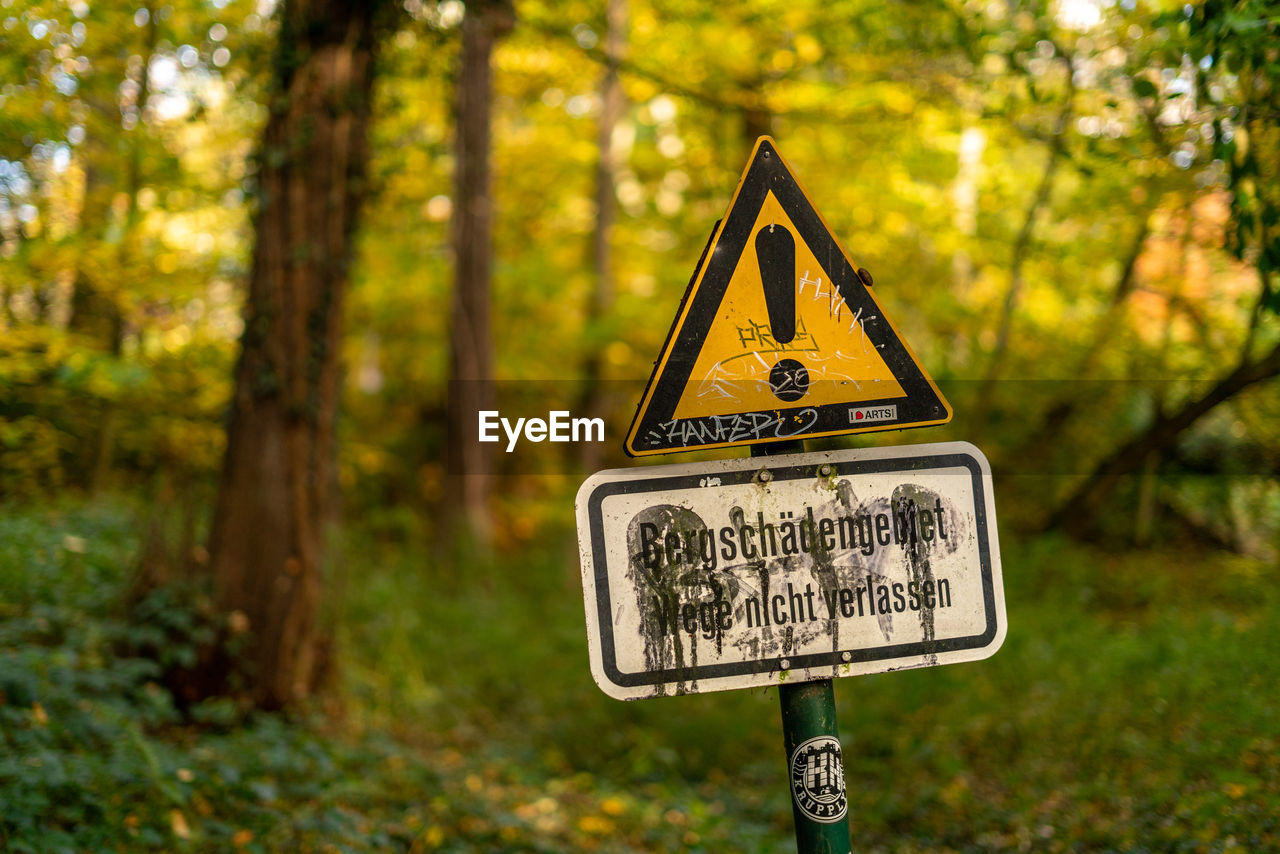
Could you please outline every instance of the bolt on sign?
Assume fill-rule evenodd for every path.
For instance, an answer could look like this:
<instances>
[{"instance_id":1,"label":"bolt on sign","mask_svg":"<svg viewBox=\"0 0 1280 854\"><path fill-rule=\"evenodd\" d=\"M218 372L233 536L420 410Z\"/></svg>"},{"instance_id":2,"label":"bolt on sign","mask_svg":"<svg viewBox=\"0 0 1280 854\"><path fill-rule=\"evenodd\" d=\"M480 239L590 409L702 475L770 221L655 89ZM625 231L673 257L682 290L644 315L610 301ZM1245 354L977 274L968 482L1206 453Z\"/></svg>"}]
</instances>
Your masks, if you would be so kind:
<instances>
[{"instance_id":1,"label":"bolt on sign","mask_svg":"<svg viewBox=\"0 0 1280 854\"><path fill-rule=\"evenodd\" d=\"M626 699L772 685L977 660L994 654L1005 637L1005 610L990 468L981 451L966 442L785 455L599 472L582 484L576 504L591 667L596 683L611 697Z\"/></svg>"},{"instance_id":2,"label":"bolt on sign","mask_svg":"<svg viewBox=\"0 0 1280 854\"><path fill-rule=\"evenodd\" d=\"M856 269L768 137L760 137L725 216L718 225L685 294L625 441L625 451L634 456L941 424L951 420L952 409L874 295L870 273Z\"/></svg>"}]
</instances>

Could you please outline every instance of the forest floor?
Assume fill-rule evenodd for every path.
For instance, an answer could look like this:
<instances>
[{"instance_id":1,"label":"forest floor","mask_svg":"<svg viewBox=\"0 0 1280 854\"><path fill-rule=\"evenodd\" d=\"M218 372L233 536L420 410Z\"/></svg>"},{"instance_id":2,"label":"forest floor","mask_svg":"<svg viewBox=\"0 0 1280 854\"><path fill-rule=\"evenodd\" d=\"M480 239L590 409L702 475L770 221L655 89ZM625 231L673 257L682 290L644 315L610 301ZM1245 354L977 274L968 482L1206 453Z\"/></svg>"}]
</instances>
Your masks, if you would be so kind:
<instances>
[{"instance_id":1,"label":"forest floor","mask_svg":"<svg viewBox=\"0 0 1280 854\"><path fill-rule=\"evenodd\" d=\"M120 500L0 511L0 848L10 851L635 851L793 852L776 692L757 690L619 703L604 696L589 679L575 548L567 528L515 557L474 564L432 559L423 548L356 531L338 544L330 581L341 665L334 689L307 715L241 715L230 702L209 702L181 714L159 682L156 658L179 663L193 651L194 613L174 590L149 596L126 611L123 605L141 550L137 508ZM1004 531L1003 556L1010 629L1004 649L985 662L838 681L837 694L855 851L1280 851L1280 655L1280 569L1234 555L1173 550L1109 553L1050 537L1021 541Z\"/></svg>"}]
</instances>

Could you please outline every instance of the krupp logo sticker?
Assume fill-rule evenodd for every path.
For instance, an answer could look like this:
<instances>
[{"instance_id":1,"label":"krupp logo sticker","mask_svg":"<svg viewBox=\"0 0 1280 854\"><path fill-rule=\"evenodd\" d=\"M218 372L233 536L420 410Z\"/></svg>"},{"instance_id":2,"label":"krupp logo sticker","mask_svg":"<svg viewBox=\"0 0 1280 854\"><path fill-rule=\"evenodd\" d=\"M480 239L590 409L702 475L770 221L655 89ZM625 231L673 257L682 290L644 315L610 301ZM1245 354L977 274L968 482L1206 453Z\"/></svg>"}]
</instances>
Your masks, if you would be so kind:
<instances>
[{"instance_id":1,"label":"krupp logo sticker","mask_svg":"<svg viewBox=\"0 0 1280 854\"><path fill-rule=\"evenodd\" d=\"M897 405L890 405L856 408L849 408L848 415L850 423L886 421L897 420Z\"/></svg>"},{"instance_id":2,"label":"krupp logo sticker","mask_svg":"<svg viewBox=\"0 0 1280 854\"><path fill-rule=\"evenodd\" d=\"M796 747L791 757L791 786L795 804L803 814L820 823L835 823L844 818L847 810L846 790L839 742L831 736L818 736L807 740Z\"/></svg>"}]
</instances>

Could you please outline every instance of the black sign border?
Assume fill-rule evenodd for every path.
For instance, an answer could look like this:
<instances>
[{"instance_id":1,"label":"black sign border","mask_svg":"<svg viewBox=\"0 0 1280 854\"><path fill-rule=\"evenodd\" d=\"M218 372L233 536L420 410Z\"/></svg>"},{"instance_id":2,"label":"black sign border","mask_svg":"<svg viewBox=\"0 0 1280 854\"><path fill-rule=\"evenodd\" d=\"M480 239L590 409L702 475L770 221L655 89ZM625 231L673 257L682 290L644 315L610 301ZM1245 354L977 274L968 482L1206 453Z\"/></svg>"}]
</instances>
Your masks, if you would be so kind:
<instances>
[{"instance_id":1,"label":"black sign border","mask_svg":"<svg viewBox=\"0 0 1280 854\"><path fill-rule=\"evenodd\" d=\"M907 472L962 467L971 472L974 500L986 627L980 635L849 650L786 656L792 670L831 668L859 662L882 661L987 647L995 639L998 627L983 469L975 457L960 452L916 457L900 457L839 461L825 459L812 463L775 467L761 458L759 466L714 474L725 486L751 483L761 468L768 468L775 482L823 477L817 472L821 465L832 465L833 476ZM624 674L617 665L603 523L602 503L608 496L696 488L708 472L604 483L592 491L588 506L602 668L611 683L621 688L680 684L777 671L780 655L758 660Z\"/></svg>"}]
</instances>

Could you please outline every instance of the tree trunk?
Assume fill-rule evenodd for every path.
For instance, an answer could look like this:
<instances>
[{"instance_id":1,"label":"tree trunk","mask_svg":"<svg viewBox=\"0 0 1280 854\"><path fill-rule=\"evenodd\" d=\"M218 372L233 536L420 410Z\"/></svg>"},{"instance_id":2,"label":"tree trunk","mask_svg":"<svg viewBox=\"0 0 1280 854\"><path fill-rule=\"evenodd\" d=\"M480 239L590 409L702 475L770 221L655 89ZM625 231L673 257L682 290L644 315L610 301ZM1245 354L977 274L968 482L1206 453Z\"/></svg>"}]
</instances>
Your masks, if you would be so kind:
<instances>
[{"instance_id":1,"label":"tree trunk","mask_svg":"<svg viewBox=\"0 0 1280 854\"><path fill-rule=\"evenodd\" d=\"M950 187L950 194L953 206L952 224L955 230L966 238L966 247L976 238L979 188L982 172L982 156L986 146L986 137L971 109L966 108L964 129L961 134L956 176ZM977 272L967 248L961 247L953 254L952 265L954 285L959 293L964 293L975 280Z\"/></svg>"},{"instance_id":2,"label":"tree trunk","mask_svg":"<svg viewBox=\"0 0 1280 854\"><path fill-rule=\"evenodd\" d=\"M613 145L613 134L627 106L618 71L625 53L628 6L627 0L606 0L605 70L600 83L601 111L597 128L596 203L596 224L592 242L592 261L595 283L588 300L586 313L587 329L595 330L613 307L616 288L612 267L612 232L617 210L615 174L617 166ZM588 353L584 368L583 390L578 402L579 415L590 418L605 418L609 401L603 390L604 371L601 342ZM584 442L577 447L579 462L589 472L599 467L603 451L600 443Z\"/></svg>"},{"instance_id":3,"label":"tree trunk","mask_svg":"<svg viewBox=\"0 0 1280 854\"><path fill-rule=\"evenodd\" d=\"M323 634L318 623L324 522L330 505L343 304L355 222L364 191L376 21L386 4L335 0L285 0L277 52L276 79L260 157L260 206L256 219L256 241L224 461L209 549L217 603L242 647L233 661L222 645L194 688L201 695L243 691L260 708L279 708L309 695L321 675ZM239 686L225 681L232 676L246 680Z\"/></svg>"},{"instance_id":4,"label":"tree trunk","mask_svg":"<svg viewBox=\"0 0 1280 854\"><path fill-rule=\"evenodd\" d=\"M478 442L478 412L493 408L493 346L490 320L493 219L491 161L492 52L499 38L513 27L514 15L510 4L496 0L472 0L462 24L462 46L456 94L456 144L453 243L455 259L455 282L450 313L450 357L447 423L449 490L445 500L446 536L461 534L483 545L489 543L492 533L488 502L490 466L486 447Z\"/></svg>"}]
</instances>

